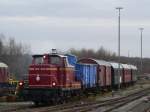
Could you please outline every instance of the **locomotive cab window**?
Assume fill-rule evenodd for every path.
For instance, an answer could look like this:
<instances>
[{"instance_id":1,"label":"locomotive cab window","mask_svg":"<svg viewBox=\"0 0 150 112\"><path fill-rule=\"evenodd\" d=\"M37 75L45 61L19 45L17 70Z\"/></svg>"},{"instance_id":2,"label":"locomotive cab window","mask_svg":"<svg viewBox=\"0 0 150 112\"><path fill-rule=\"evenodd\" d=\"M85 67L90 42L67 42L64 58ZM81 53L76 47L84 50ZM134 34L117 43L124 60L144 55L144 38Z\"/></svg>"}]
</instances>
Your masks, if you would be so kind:
<instances>
[{"instance_id":1,"label":"locomotive cab window","mask_svg":"<svg viewBox=\"0 0 150 112\"><path fill-rule=\"evenodd\" d=\"M62 62L61 57L55 56L50 56L49 60L50 58L50 64L57 65L62 65Z\"/></svg>"},{"instance_id":2,"label":"locomotive cab window","mask_svg":"<svg viewBox=\"0 0 150 112\"><path fill-rule=\"evenodd\" d=\"M43 55L39 55L41 56L38 55L37 56L33 56L33 64L43 64L44 60L43 59Z\"/></svg>"},{"instance_id":3,"label":"locomotive cab window","mask_svg":"<svg viewBox=\"0 0 150 112\"><path fill-rule=\"evenodd\" d=\"M35 58L35 64L42 64L43 62L43 57L37 57L39 58Z\"/></svg>"}]
</instances>

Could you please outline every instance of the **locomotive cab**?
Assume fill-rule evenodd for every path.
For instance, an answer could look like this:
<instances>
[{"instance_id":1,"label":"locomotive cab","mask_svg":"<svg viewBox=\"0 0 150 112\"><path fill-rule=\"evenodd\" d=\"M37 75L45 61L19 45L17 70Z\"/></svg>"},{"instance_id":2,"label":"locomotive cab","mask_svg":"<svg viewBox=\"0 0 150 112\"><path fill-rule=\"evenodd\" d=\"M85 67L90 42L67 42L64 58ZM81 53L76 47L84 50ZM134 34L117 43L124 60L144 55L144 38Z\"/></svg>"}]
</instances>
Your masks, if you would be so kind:
<instances>
[{"instance_id":1,"label":"locomotive cab","mask_svg":"<svg viewBox=\"0 0 150 112\"><path fill-rule=\"evenodd\" d=\"M69 66L69 65L66 58L67 58L66 56L54 54L46 54L44 55L35 55L33 56L33 60L32 64L29 68L29 86L32 87L47 87L51 88L53 87L57 88L62 86L65 85L65 81L66 82L64 77L68 77L67 74L67 69L71 71L72 71L72 74L69 75L71 75L73 74L73 67ZM70 79L69 77L70 84L73 79Z\"/></svg>"}]
</instances>

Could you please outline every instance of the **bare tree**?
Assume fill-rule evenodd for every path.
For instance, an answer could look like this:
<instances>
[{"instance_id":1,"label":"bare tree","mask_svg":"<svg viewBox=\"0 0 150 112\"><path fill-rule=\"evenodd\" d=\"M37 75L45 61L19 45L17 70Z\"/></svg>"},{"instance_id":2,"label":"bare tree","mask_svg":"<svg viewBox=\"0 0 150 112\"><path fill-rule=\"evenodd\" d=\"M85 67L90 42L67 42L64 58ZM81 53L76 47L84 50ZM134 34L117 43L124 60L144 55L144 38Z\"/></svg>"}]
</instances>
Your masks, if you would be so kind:
<instances>
[{"instance_id":1,"label":"bare tree","mask_svg":"<svg viewBox=\"0 0 150 112\"><path fill-rule=\"evenodd\" d=\"M24 45L21 43L17 43L14 38L10 38L6 41L5 42L1 40L5 37L5 36L1 34L0 37L0 61L4 62L5 63L9 66L10 74L17 79L21 78L23 76L21 75L27 74L28 69L28 65L29 65L31 61L30 48L28 45Z\"/></svg>"}]
</instances>

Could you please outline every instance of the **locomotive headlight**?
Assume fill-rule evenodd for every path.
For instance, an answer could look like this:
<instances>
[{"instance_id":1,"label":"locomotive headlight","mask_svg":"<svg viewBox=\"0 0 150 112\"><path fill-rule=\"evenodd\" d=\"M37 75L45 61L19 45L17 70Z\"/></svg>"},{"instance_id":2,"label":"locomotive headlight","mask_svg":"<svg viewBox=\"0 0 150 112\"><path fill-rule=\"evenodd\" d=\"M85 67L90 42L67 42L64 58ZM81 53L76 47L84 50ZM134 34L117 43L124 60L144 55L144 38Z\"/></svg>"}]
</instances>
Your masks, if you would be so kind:
<instances>
[{"instance_id":1,"label":"locomotive headlight","mask_svg":"<svg viewBox=\"0 0 150 112\"><path fill-rule=\"evenodd\" d=\"M56 86L56 83L54 82L52 82L52 86Z\"/></svg>"},{"instance_id":2,"label":"locomotive headlight","mask_svg":"<svg viewBox=\"0 0 150 112\"><path fill-rule=\"evenodd\" d=\"M47 56L43 56L44 60L46 57Z\"/></svg>"},{"instance_id":3,"label":"locomotive headlight","mask_svg":"<svg viewBox=\"0 0 150 112\"><path fill-rule=\"evenodd\" d=\"M36 81L39 82L40 80L40 76L38 74L36 77Z\"/></svg>"},{"instance_id":4,"label":"locomotive headlight","mask_svg":"<svg viewBox=\"0 0 150 112\"><path fill-rule=\"evenodd\" d=\"M19 86L22 86L23 84L23 82L19 82Z\"/></svg>"}]
</instances>

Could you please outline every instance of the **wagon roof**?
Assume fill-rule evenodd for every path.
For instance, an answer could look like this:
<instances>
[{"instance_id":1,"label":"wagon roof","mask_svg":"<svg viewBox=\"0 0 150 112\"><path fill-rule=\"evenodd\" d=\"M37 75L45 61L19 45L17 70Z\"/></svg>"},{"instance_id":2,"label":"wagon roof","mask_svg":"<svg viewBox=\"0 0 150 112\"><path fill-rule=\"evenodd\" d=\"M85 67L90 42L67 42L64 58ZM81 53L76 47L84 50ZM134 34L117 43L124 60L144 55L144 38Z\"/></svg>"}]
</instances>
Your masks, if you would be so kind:
<instances>
[{"instance_id":1,"label":"wagon roof","mask_svg":"<svg viewBox=\"0 0 150 112\"><path fill-rule=\"evenodd\" d=\"M0 67L7 68L8 66L4 63L0 62Z\"/></svg>"},{"instance_id":2,"label":"wagon roof","mask_svg":"<svg viewBox=\"0 0 150 112\"><path fill-rule=\"evenodd\" d=\"M137 70L137 67L134 65L128 65L132 68L130 69Z\"/></svg>"},{"instance_id":3,"label":"wagon roof","mask_svg":"<svg viewBox=\"0 0 150 112\"><path fill-rule=\"evenodd\" d=\"M122 65L124 69L131 69L131 66L127 64L120 64Z\"/></svg>"},{"instance_id":4,"label":"wagon roof","mask_svg":"<svg viewBox=\"0 0 150 112\"><path fill-rule=\"evenodd\" d=\"M107 66L111 66L110 63L107 62L103 60L99 60L91 58L83 58L79 60L78 61L78 62L82 62L82 60L92 60L90 61L94 62L94 64L102 65ZM89 62L86 63L91 64Z\"/></svg>"},{"instance_id":5,"label":"wagon roof","mask_svg":"<svg viewBox=\"0 0 150 112\"><path fill-rule=\"evenodd\" d=\"M101 60L93 59L96 63L100 65L111 66L111 64L110 63L103 60Z\"/></svg>"},{"instance_id":6,"label":"wagon roof","mask_svg":"<svg viewBox=\"0 0 150 112\"><path fill-rule=\"evenodd\" d=\"M120 63L113 62L109 62L113 68L119 68L118 64ZM122 64L120 64L120 68L123 68Z\"/></svg>"}]
</instances>

